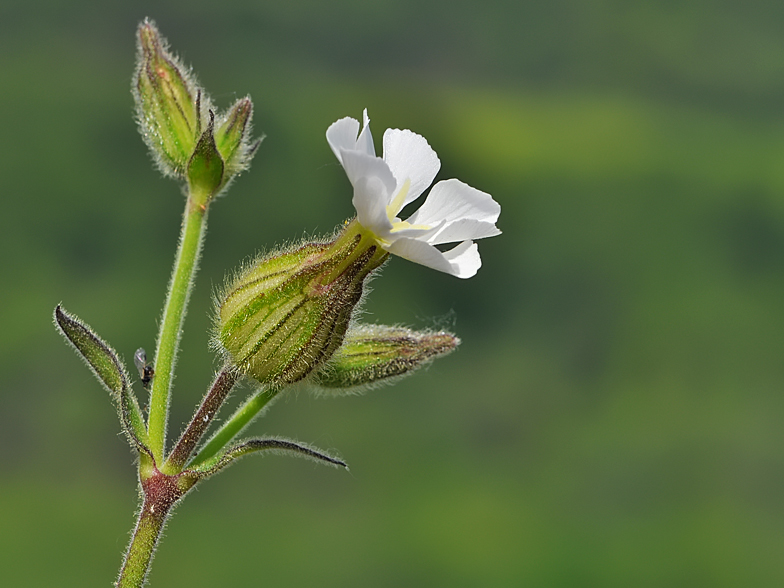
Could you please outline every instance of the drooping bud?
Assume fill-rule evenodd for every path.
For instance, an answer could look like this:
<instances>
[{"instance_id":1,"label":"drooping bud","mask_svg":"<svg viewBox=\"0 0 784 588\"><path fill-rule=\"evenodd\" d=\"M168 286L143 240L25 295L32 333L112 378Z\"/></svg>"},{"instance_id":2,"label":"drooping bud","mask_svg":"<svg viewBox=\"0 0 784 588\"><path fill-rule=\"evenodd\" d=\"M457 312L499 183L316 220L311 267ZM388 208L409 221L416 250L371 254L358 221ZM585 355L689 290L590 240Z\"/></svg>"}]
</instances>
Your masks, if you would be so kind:
<instances>
[{"instance_id":1,"label":"drooping bud","mask_svg":"<svg viewBox=\"0 0 784 588\"><path fill-rule=\"evenodd\" d=\"M225 173L228 180L246 169L261 140L251 142L250 136L253 107L249 96L237 101L222 117L217 126L215 133L215 141L219 152L225 164Z\"/></svg>"},{"instance_id":2,"label":"drooping bud","mask_svg":"<svg viewBox=\"0 0 784 588\"><path fill-rule=\"evenodd\" d=\"M328 392L334 393L383 383L411 373L439 356L451 353L461 341L451 333L443 332L419 332L404 328L379 325L361 325L349 330L342 345L325 365L320 368L315 377L316 385Z\"/></svg>"},{"instance_id":3,"label":"drooping bud","mask_svg":"<svg viewBox=\"0 0 784 588\"><path fill-rule=\"evenodd\" d=\"M217 341L229 354L234 364L243 372L268 385L283 385L299 381L327 360L342 343L356 306L361 300L365 281L373 270L379 267L388 256L371 237L353 230L344 232L332 243L310 243L290 251L273 254L263 258L241 273L228 288L219 304Z\"/></svg>"},{"instance_id":4,"label":"drooping bud","mask_svg":"<svg viewBox=\"0 0 784 588\"><path fill-rule=\"evenodd\" d=\"M207 102L206 97L194 81L190 72L169 50L165 39L161 36L153 22L146 20L140 24L138 31L137 66L133 91L141 133L164 174L182 178L201 132L201 112L202 102Z\"/></svg>"}]
</instances>

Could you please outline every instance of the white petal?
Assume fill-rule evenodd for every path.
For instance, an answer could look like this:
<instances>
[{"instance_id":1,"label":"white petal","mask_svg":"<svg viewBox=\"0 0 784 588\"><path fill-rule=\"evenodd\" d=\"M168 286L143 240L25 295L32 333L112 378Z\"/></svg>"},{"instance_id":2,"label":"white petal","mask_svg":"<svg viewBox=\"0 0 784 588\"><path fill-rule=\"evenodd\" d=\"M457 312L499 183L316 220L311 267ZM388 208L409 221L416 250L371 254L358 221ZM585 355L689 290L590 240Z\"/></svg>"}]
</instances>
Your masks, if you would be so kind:
<instances>
[{"instance_id":1,"label":"white petal","mask_svg":"<svg viewBox=\"0 0 784 588\"><path fill-rule=\"evenodd\" d=\"M470 241L466 241L449 251L443 253L433 246L419 240L407 238L400 238L386 247L389 252L419 264L462 278L468 278L474 275L481 265L477 246Z\"/></svg>"},{"instance_id":2,"label":"white petal","mask_svg":"<svg viewBox=\"0 0 784 588\"><path fill-rule=\"evenodd\" d=\"M406 197L395 214L407 204L419 197L432 183L440 168L440 162L435 152L430 146L425 138L409 130L387 129L383 137L383 157L389 166L397 181L396 193L408 178L411 183Z\"/></svg>"},{"instance_id":3,"label":"white petal","mask_svg":"<svg viewBox=\"0 0 784 588\"><path fill-rule=\"evenodd\" d=\"M356 142L355 149L372 156L376 156L373 139L370 129L370 120L366 109L363 110L363 128Z\"/></svg>"},{"instance_id":4,"label":"white petal","mask_svg":"<svg viewBox=\"0 0 784 588\"><path fill-rule=\"evenodd\" d=\"M493 223L468 219L461 219L453 222L445 222L443 226L437 232L427 236L425 239L428 243L434 244L438 244L475 239L485 238L499 235L501 232Z\"/></svg>"},{"instance_id":5,"label":"white petal","mask_svg":"<svg viewBox=\"0 0 784 588\"><path fill-rule=\"evenodd\" d=\"M353 151L341 150L343 166L352 185L356 187L356 182L363 177L376 177L381 181L385 188L385 197L384 206L388 205L392 194L396 185L394 177L385 162L380 158L371 156L358 151Z\"/></svg>"},{"instance_id":6,"label":"white petal","mask_svg":"<svg viewBox=\"0 0 784 588\"><path fill-rule=\"evenodd\" d=\"M380 158L374 157L358 151L350 151L342 150L343 167L354 189L352 202L357 212L359 222L366 228L381 236L389 232L392 227L387 215L386 208L395 185L394 177L385 162Z\"/></svg>"},{"instance_id":7,"label":"white petal","mask_svg":"<svg viewBox=\"0 0 784 588\"><path fill-rule=\"evenodd\" d=\"M481 266L481 259L479 254L477 245L470 240L464 242L450 250L444 253L444 257L449 261L454 270L453 275L464 279L469 278L475 275Z\"/></svg>"},{"instance_id":8,"label":"white petal","mask_svg":"<svg viewBox=\"0 0 784 588\"><path fill-rule=\"evenodd\" d=\"M357 219L362 226L381 237L386 237L392 228L386 210L387 191L381 180L375 176L363 176L357 180L354 186L353 204L357 213Z\"/></svg>"},{"instance_id":9,"label":"white petal","mask_svg":"<svg viewBox=\"0 0 784 588\"><path fill-rule=\"evenodd\" d=\"M407 220L412 224L434 225L441 221L445 220L449 223L463 219L469 219L494 224L497 220L500 213L500 205L488 194L483 192L455 179L450 179L436 184L430 192L424 204Z\"/></svg>"},{"instance_id":10,"label":"white petal","mask_svg":"<svg viewBox=\"0 0 784 588\"><path fill-rule=\"evenodd\" d=\"M411 238L430 243L434 242L430 239L445 227L445 223L442 223L434 227L424 228L419 228L411 226L405 226L401 228L400 225L396 226L387 238L390 242L402 238Z\"/></svg>"},{"instance_id":11,"label":"white petal","mask_svg":"<svg viewBox=\"0 0 784 588\"><path fill-rule=\"evenodd\" d=\"M326 136L328 142L333 152L341 163L343 162L341 150L356 150L357 137L359 130L359 122L354 118L346 117L335 122L327 129Z\"/></svg>"}]
</instances>

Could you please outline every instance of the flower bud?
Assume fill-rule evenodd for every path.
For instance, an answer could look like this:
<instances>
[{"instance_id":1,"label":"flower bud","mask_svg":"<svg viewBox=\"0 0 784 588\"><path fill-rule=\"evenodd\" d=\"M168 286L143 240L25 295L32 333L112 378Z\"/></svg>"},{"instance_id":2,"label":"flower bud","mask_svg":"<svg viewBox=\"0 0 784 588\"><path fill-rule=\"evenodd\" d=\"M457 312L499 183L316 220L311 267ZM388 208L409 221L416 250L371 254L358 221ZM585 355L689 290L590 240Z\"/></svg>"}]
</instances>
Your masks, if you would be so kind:
<instances>
[{"instance_id":1,"label":"flower bud","mask_svg":"<svg viewBox=\"0 0 784 588\"><path fill-rule=\"evenodd\" d=\"M316 375L315 381L318 386L329 392L338 392L342 389L349 389L382 383L394 378L409 374L430 362L437 356L448 354L458 346L461 341L455 336L446 332L419 332L404 328L379 325L362 325L349 330L342 345Z\"/></svg>"},{"instance_id":2,"label":"flower bud","mask_svg":"<svg viewBox=\"0 0 784 588\"><path fill-rule=\"evenodd\" d=\"M227 178L231 178L247 168L254 153L261 140L252 143L249 138L253 108L252 103L248 96L239 100L225 113L217 126L215 133L215 141L219 152L225 164L225 171Z\"/></svg>"},{"instance_id":3,"label":"flower bud","mask_svg":"<svg viewBox=\"0 0 784 588\"><path fill-rule=\"evenodd\" d=\"M193 153L188 163L187 174L189 193L196 203L206 205L215 194L220 190L224 182L224 163L217 148L214 137L214 113L210 111L210 121L206 129L202 134L194 149Z\"/></svg>"},{"instance_id":4,"label":"flower bud","mask_svg":"<svg viewBox=\"0 0 784 588\"><path fill-rule=\"evenodd\" d=\"M168 49L166 42L152 22L146 19L138 28L137 66L134 85L134 94L141 133L164 174L181 178L201 132L200 107L203 96L190 73Z\"/></svg>"},{"instance_id":5,"label":"flower bud","mask_svg":"<svg viewBox=\"0 0 784 588\"><path fill-rule=\"evenodd\" d=\"M355 308L361 299L365 280L389 256L365 235L345 232L331 243L310 243L288 252L278 252L263 258L241 273L222 297L219 306L217 341L229 354L234 364L243 372L268 385L283 385L301 380L330 357L342 342Z\"/></svg>"}]
</instances>

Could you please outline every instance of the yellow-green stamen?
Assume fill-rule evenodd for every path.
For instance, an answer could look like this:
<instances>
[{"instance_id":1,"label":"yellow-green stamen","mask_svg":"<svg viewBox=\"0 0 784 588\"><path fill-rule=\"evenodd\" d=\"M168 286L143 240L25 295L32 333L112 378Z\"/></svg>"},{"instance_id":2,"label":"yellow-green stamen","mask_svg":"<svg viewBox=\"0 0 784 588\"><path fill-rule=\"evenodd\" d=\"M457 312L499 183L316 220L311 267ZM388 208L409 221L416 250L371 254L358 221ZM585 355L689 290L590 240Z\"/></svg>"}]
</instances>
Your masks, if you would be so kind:
<instances>
[{"instance_id":1,"label":"yellow-green stamen","mask_svg":"<svg viewBox=\"0 0 784 588\"><path fill-rule=\"evenodd\" d=\"M406 179L403 184L400 190L389 205L386 208L387 214L390 222L393 222L396 216L403 206L410 187L410 179Z\"/></svg>"},{"instance_id":2,"label":"yellow-green stamen","mask_svg":"<svg viewBox=\"0 0 784 588\"><path fill-rule=\"evenodd\" d=\"M386 208L387 215L392 227L390 232L394 232L407 229L421 229L426 230L432 228L428 225L413 225L405 221L403 221L395 218L403 207L410 188L411 180L407 178L404 182L401 188L390 204Z\"/></svg>"}]
</instances>

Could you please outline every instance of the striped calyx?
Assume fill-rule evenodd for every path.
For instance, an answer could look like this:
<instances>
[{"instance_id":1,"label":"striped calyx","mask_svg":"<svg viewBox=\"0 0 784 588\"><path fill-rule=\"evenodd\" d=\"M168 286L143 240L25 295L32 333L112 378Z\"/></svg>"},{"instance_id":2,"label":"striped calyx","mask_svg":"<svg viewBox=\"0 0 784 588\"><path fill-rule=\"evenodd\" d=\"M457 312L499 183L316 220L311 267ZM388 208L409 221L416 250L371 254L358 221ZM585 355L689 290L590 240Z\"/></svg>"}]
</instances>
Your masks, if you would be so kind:
<instances>
[{"instance_id":1,"label":"striped calyx","mask_svg":"<svg viewBox=\"0 0 784 588\"><path fill-rule=\"evenodd\" d=\"M301 380L332 356L342 343L355 309L362 297L365 280L388 256L370 237L354 230L344 230L335 241L328 243L310 243L285 252L277 252L262 258L240 274L228 288L219 303L217 340L241 371L264 384L272 386L289 384ZM345 229L353 229L355 225L348 225Z\"/></svg>"}]
</instances>

